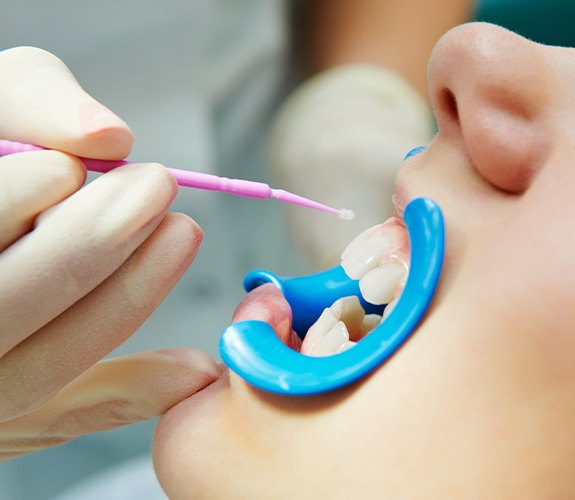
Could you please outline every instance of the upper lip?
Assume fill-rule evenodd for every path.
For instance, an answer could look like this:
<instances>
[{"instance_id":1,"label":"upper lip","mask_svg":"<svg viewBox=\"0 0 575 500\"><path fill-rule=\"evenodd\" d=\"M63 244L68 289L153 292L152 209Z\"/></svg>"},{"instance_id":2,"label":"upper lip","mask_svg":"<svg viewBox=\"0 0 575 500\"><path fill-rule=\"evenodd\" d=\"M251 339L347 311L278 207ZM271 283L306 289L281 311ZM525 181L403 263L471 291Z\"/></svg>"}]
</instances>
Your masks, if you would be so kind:
<instances>
[{"instance_id":1,"label":"upper lip","mask_svg":"<svg viewBox=\"0 0 575 500\"><path fill-rule=\"evenodd\" d=\"M391 199L393 206L393 216L402 221L403 221L404 211L406 205L402 197L397 188L393 194Z\"/></svg>"}]
</instances>

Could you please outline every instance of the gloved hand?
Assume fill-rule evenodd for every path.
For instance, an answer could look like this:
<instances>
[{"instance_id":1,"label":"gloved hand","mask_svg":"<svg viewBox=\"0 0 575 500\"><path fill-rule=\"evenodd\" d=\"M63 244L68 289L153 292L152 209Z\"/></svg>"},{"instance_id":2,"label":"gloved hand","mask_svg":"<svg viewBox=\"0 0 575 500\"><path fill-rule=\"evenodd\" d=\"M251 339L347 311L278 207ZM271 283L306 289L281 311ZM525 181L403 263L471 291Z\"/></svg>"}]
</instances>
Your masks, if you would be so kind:
<instances>
[{"instance_id":1,"label":"gloved hand","mask_svg":"<svg viewBox=\"0 0 575 500\"><path fill-rule=\"evenodd\" d=\"M81 188L86 176L84 165L74 155L117 160L129 154L133 140L131 132L125 123L83 91L61 60L44 51L28 47L0 52L0 138L26 142L60 150L16 154L0 158L0 460L63 443L75 437L154 417L211 382L219 372L215 362L203 353L191 350L170 350L132 355L103 362L97 362L129 337L157 307L194 259L202 238L202 231L188 216L166 213L177 189L168 171L159 165L145 164L121 167Z\"/></svg>"},{"instance_id":2,"label":"gloved hand","mask_svg":"<svg viewBox=\"0 0 575 500\"><path fill-rule=\"evenodd\" d=\"M347 243L363 230L383 221L392 214L391 196L394 190L395 176L405 154L413 147L426 144L431 140L433 128L430 112L422 97L400 76L383 68L366 65L349 65L330 70L313 77L296 89L281 109L270 135L268 165L277 186L337 208L346 208L354 211L356 217L350 222L344 222L330 215L296 207L285 207L291 231L304 253L316 267L323 268L338 264L340 256Z\"/></svg>"}]
</instances>

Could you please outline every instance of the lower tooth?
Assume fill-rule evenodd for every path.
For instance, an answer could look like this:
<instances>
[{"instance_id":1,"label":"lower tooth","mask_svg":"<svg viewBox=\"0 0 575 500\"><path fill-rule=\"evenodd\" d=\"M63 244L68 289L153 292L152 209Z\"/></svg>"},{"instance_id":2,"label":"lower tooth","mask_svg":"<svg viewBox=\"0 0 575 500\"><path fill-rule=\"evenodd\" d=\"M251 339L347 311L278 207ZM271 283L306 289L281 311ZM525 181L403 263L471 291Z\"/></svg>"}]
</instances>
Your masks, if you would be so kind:
<instances>
[{"instance_id":1,"label":"lower tooth","mask_svg":"<svg viewBox=\"0 0 575 500\"><path fill-rule=\"evenodd\" d=\"M361 336L362 324L365 314L365 312L360 303L358 297L354 296L348 296L337 300L329 308L337 319L343 322L347 328L349 336L352 340L356 340L357 337Z\"/></svg>"},{"instance_id":2,"label":"lower tooth","mask_svg":"<svg viewBox=\"0 0 575 500\"><path fill-rule=\"evenodd\" d=\"M364 317L364 320L362 326L362 337L369 333L374 329L380 324L382 320L382 316L375 314L369 314ZM353 339L349 338L352 340L357 340Z\"/></svg>"},{"instance_id":3,"label":"lower tooth","mask_svg":"<svg viewBox=\"0 0 575 500\"><path fill-rule=\"evenodd\" d=\"M330 309L325 309L317 320L308 330L303 341L300 352L304 354L309 354L309 352L314 350L316 344L318 344L326 333L338 323L338 319L335 317Z\"/></svg>"},{"instance_id":4,"label":"lower tooth","mask_svg":"<svg viewBox=\"0 0 575 500\"><path fill-rule=\"evenodd\" d=\"M357 342L347 341L341 347L338 352L343 352L355 346Z\"/></svg>"},{"instance_id":5,"label":"lower tooth","mask_svg":"<svg viewBox=\"0 0 575 500\"><path fill-rule=\"evenodd\" d=\"M350 340L344 323L339 320L335 326L334 326L313 345L313 348L303 353L312 356L325 356L338 353L345 344Z\"/></svg>"}]
</instances>

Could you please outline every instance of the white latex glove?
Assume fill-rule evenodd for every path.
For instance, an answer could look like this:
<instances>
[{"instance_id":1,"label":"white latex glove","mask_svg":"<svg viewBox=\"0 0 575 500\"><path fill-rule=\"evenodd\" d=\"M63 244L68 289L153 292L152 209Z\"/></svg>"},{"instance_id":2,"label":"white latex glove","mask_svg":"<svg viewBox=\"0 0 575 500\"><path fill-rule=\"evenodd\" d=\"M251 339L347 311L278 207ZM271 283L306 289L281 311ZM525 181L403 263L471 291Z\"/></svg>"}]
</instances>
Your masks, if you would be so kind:
<instances>
[{"instance_id":1,"label":"white latex glove","mask_svg":"<svg viewBox=\"0 0 575 500\"><path fill-rule=\"evenodd\" d=\"M344 222L331 215L296 207L286 207L291 231L305 254L315 266L322 268L339 263L341 253L347 244L363 230L386 219L392 212L391 196L394 190L395 176L405 154L413 147L426 144L431 140L433 128L430 111L422 98L397 74L382 68L366 65L350 65L327 71L310 79L297 88L281 109L270 136L268 164L277 186L334 207L352 209L356 215L352 222Z\"/></svg>"},{"instance_id":2,"label":"white latex glove","mask_svg":"<svg viewBox=\"0 0 575 500\"><path fill-rule=\"evenodd\" d=\"M95 432L157 416L176 403L207 385L216 377L219 368L207 355L191 350L170 350L139 354L98 363L100 359L128 338L162 301L192 261L202 240L202 231L188 216L166 213L177 189L169 173L161 165L138 165L122 167L100 177L82 189L86 168L74 155L118 160L128 155L133 139L127 124L85 93L59 58L38 49L20 48L0 52L0 138L36 144L66 152L44 151L0 157L0 460L63 443L82 434Z\"/></svg>"}]
</instances>

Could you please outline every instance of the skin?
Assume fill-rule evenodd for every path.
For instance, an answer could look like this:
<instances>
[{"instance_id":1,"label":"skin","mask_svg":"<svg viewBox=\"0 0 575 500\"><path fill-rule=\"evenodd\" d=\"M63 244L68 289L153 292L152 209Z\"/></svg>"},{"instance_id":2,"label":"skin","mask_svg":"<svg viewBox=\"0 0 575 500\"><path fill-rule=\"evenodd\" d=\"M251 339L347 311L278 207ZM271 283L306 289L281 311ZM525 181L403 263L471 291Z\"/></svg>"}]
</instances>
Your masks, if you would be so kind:
<instances>
[{"instance_id":1,"label":"skin","mask_svg":"<svg viewBox=\"0 0 575 500\"><path fill-rule=\"evenodd\" d=\"M170 410L160 421L154 442L154 459L159 480L170 498L571 498L575 495L573 419L575 415L574 322L575 260L575 224L572 219L575 179L571 167L575 151L572 131L575 125L575 50L541 46L495 26L474 23L455 28L442 37L434 49L429 62L430 95L440 130L428 149L404 162L396 182L397 213L413 198L429 195L441 205L446 221L446 261L432 307L412 337L393 358L362 382L337 392L316 397L287 398L255 390L233 374L224 374L217 382ZM267 319L284 339L287 334L285 302L269 287L239 305L235 318Z\"/></svg>"}]
</instances>

